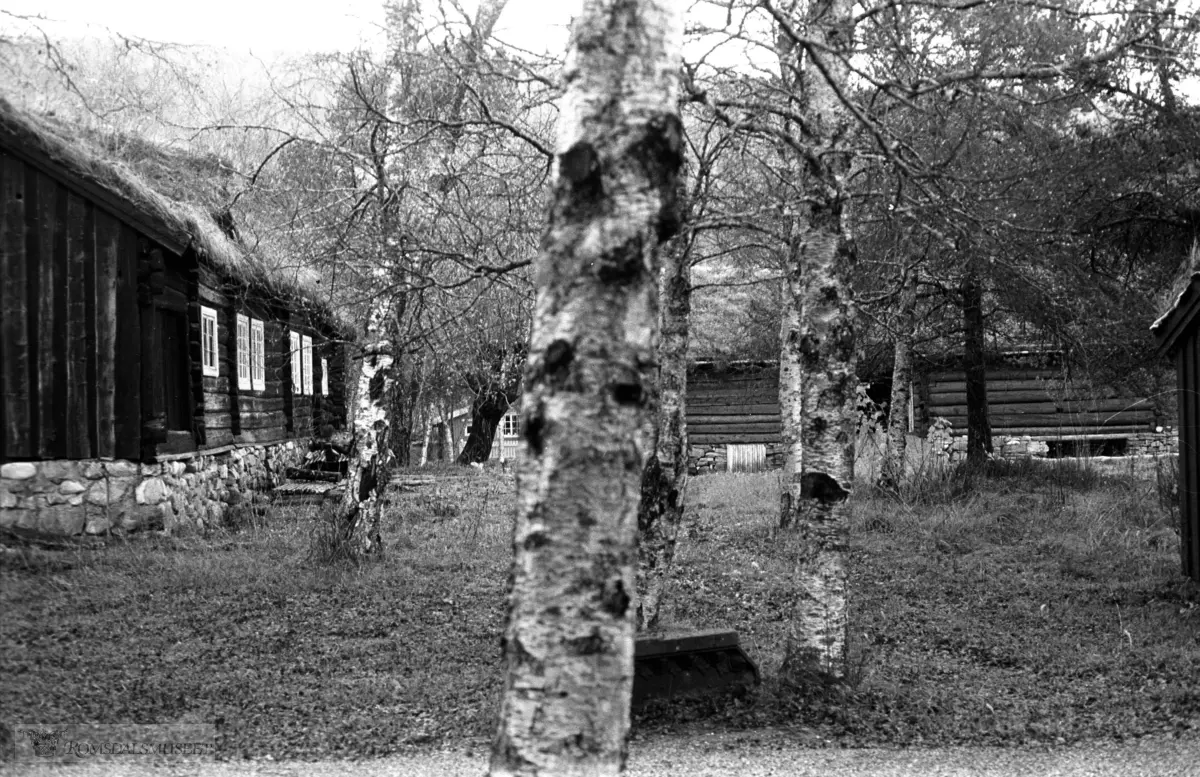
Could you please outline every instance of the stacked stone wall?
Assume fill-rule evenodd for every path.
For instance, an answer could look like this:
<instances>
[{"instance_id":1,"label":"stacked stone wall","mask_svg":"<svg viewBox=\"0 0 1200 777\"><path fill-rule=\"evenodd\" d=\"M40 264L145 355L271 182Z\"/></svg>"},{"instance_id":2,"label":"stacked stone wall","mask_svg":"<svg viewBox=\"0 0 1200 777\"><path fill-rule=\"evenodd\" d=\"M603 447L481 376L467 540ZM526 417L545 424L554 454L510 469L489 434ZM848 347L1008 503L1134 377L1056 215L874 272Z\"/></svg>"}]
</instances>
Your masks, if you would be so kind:
<instances>
[{"instance_id":1,"label":"stacked stone wall","mask_svg":"<svg viewBox=\"0 0 1200 777\"><path fill-rule=\"evenodd\" d=\"M221 524L227 510L282 482L287 467L298 464L305 448L297 440L273 444L231 446L211 451L170 457L158 463L144 464L122 460L56 460L7 463L0 467L0 527L16 527L62 535L122 533L156 529L169 531L204 530Z\"/></svg>"},{"instance_id":2,"label":"stacked stone wall","mask_svg":"<svg viewBox=\"0 0 1200 777\"><path fill-rule=\"evenodd\" d=\"M716 472L727 472L728 463L727 448L725 443L713 444L693 445L689 446L689 474L694 475ZM767 469L777 469L783 467L785 454L783 443L767 443L765 457Z\"/></svg>"}]
</instances>

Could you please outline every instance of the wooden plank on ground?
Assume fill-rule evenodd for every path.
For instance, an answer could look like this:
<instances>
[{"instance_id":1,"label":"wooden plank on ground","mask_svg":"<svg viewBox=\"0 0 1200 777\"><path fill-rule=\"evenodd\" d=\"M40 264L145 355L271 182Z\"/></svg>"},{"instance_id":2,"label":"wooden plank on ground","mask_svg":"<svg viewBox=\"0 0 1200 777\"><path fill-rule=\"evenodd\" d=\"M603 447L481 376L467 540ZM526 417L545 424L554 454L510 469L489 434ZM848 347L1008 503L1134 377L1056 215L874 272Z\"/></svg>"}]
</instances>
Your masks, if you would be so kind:
<instances>
[{"instance_id":1,"label":"wooden plank on ground","mask_svg":"<svg viewBox=\"0 0 1200 777\"><path fill-rule=\"evenodd\" d=\"M96 235L95 332L96 374L95 390L96 414L94 418L97 445L96 456L113 457L115 449L115 421L117 334L117 282L120 260L120 241L121 225L114 217L99 208L94 213Z\"/></svg>"},{"instance_id":2,"label":"wooden plank on ground","mask_svg":"<svg viewBox=\"0 0 1200 777\"><path fill-rule=\"evenodd\" d=\"M0 154L0 388L4 438L0 458L21 458L33 455L34 445L30 433L32 423L30 342L26 226L26 168L23 162L9 154Z\"/></svg>"}]
</instances>

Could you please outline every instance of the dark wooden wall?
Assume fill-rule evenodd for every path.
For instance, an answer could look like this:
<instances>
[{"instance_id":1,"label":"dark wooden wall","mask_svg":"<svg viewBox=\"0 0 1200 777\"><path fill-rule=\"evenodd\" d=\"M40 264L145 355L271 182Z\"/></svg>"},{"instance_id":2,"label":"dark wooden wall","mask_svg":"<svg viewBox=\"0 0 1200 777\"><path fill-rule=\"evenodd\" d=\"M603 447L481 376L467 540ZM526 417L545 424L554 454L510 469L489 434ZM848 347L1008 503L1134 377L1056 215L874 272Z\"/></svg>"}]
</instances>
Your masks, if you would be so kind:
<instances>
[{"instance_id":1,"label":"dark wooden wall","mask_svg":"<svg viewBox=\"0 0 1200 777\"><path fill-rule=\"evenodd\" d=\"M1133 397L1123 397L1111 389L1083 389L1062 384L1062 372L1051 369L998 369L989 371L987 385L990 422L994 434L1050 437L1059 435L1102 434L1118 435L1152 430L1156 421L1153 403ZM964 378L960 372L940 372L930 376L926 409L930 417L944 417L957 429L966 429L966 391ZM1086 393L1087 399L1073 398Z\"/></svg>"},{"instance_id":2,"label":"dark wooden wall","mask_svg":"<svg viewBox=\"0 0 1200 777\"><path fill-rule=\"evenodd\" d=\"M1181 548L1183 573L1200 582L1200 319L1193 319L1192 327L1177 340L1176 365L1177 369L1180 448L1179 465L1179 490L1181 514Z\"/></svg>"},{"instance_id":3,"label":"dark wooden wall","mask_svg":"<svg viewBox=\"0 0 1200 777\"><path fill-rule=\"evenodd\" d=\"M191 249L180 255L161 247L108 208L75 191L68 176L49 173L5 148L0 153L0 460L115 458L149 461L157 454L218 447L237 442L269 442L313 433L316 421L342 427L345 420L343 346L324 345L328 334L301 315L266 302L203 265ZM237 389L235 315L240 312L265 322L265 391ZM289 329L311 336L314 344L314 396L293 396L288 340ZM204 376L201 365L200 306L217 310L219 377ZM320 356L330 359L330 397L320 397Z\"/></svg>"},{"instance_id":4,"label":"dark wooden wall","mask_svg":"<svg viewBox=\"0 0 1200 777\"><path fill-rule=\"evenodd\" d=\"M689 371L686 405L689 445L723 444L776 443L780 441L781 425L778 398L778 368L773 365L736 365L720 368L710 365L699 365Z\"/></svg>"},{"instance_id":5,"label":"dark wooden wall","mask_svg":"<svg viewBox=\"0 0 1200 777\"><path fill-rule=\"evenodd\" d=\"M139 459L141 430L140 333L137 307L140 236L116 217L5 150L0 150L0 427L3 431L0 460L107 457Z\"/></svg>"}]
</instances>

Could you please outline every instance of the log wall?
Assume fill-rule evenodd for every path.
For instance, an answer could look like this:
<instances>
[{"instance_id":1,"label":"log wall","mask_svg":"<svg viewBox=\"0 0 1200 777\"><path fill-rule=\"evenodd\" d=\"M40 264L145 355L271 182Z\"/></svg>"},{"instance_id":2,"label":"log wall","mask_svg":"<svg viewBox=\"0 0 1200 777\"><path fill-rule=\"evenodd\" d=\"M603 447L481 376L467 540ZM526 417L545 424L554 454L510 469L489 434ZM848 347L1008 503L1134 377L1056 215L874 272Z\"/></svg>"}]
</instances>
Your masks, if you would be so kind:
<instances>
[{"instance_id":1,"label":"log wall","mask_svg":"<svg viewBox=\"0 0 1200 777\"><path fill-rule=\"evenodd\" d=\"M732 365L723 369L701 364L689 371L686 406L689 445L776 443L780 442L781 425L778 398L778 368L774 365Z\"/></svg>"},{"instance_id":2,"label":"log wall","mask_svg":"<svg viewBox=\"0 0 1200 777\"><path fill-rule=\"evenodd\" d=\"M0 321L0 427L3 431L0 460L104 457L139 459L141 448L140 322L136 314L140 235L113 214L68 189L64 184L4 150L0 150Z\"/></svg>"},{"instance_id":3,"label":"log wall","mask_svg":"<svg viewBox=\"0 0 1200 777\"><path fill-rule=\"evenodd\" d=\"M1060 369L997 369L988 373L988 404L991 427L996 435L1025 435L1043 439L1087 435L1105 435L1120 436L1138 432L1153 431L1158 421L1152 401L1144 398L1120 396L1116 391L1105 387L1089 388L1065 380ZM966 429L966 385L961 372L941 372L929 376L927 410L930 416L946 418L955 430Z\"/></svg>"}]
</instances>

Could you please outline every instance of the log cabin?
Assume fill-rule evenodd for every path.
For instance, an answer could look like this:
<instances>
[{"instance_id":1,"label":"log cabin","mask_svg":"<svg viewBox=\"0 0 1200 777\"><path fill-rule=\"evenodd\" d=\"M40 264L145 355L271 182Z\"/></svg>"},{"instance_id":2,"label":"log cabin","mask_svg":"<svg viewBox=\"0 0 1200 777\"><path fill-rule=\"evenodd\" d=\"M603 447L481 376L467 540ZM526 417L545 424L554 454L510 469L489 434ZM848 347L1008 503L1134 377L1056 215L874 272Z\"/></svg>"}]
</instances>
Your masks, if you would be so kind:
<instances>
[{"instance_id":1,"label":"log cabin","mask_svg":"<svg viewBox=\"0 0 1200 777\"><path fill-rule=\"evenodd\" d=\"M20 111L0 98L0 432L0 526L65 534L214 523L257 488L268 487L302 454L311 433L341 427L345 421L345 356L351 329L320 299L313 272L245 248L228 207L226 166L218 159L192 155L126 136L109 137Z\"/></svg>"},{"instance_id":2,"label":"log cabin","mask_svg":"<svg viewBox=\"0 0 1200 777\"><path fill-rule=\"evenodd\" d=\"M1200 249L1193 249L1192 266L1198 269L1190 270L1181 278L1179 291L1170 307L1152 326L1151 330L1157 341L1162 354L1173 357L1176 369L1178 414L1178 475L1182 568L1185 575L1200 582Z\"/></svg>"},{"instance_id":3,"label":"log cabin","mask_svg":"<svg viewBox=\"0 0 1200 777\"><path fill-rule=\"evenodd\" d=\"M996 450L1054 456L1143 454L1173 452L1170 419L1148 398L1124 396L1109 387L1095 386L1068 372L1060 352L1027 348L988 355L988 405ZM708 471L751 471L783 465L778 391L778 366L773 362L697 363L689 368L687 406L689 466L693 474ZM905 409L912 432L923 437L933 419L944 418L952 436L965 436L965 385L959 356L945 355L918 359L910 407ZM890 397L890 375L860 375L870 398L882 404Z\"/></svg>"}]
</instances>

